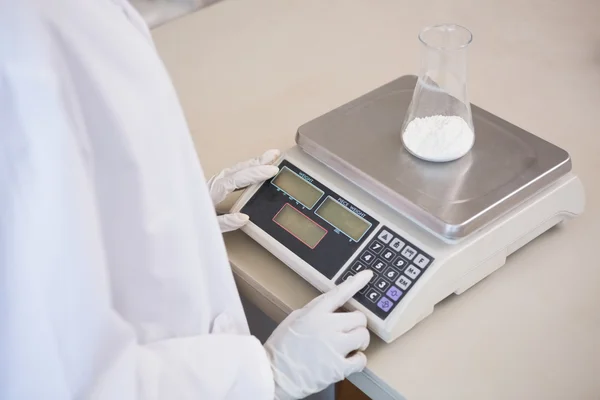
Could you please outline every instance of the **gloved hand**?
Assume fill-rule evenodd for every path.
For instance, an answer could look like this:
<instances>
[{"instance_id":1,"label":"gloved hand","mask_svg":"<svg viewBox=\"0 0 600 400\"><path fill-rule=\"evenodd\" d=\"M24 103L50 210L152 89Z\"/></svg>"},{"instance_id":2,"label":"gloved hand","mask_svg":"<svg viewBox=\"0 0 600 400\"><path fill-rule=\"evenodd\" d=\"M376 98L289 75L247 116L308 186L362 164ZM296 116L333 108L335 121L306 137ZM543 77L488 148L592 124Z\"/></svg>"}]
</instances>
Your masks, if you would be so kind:
<instances>
[{"instance_id":1,"label":"gloved hand","mask_svg":"<svg viewBox=\"0 0 600 400\"><path fill-rule=\"evenodd\" d=\"M279 150L269 150L260 157L239 163L232 167L224 170L210 178L207 183L210 195L215 206L221 202L230 194L234 191L254 184L259 183L271 178L277 174L278 168L272 164L279 158L280 154ZM249 217L242 213L235 213L218 216L219 224L222 232L232 231L240 228L248 222Z\"/></svg>"},{"instance_id":2,"label":"gloved hand","mask_svg":"<svg viewBox=\"0 0 600 400\"><path fill-rule=\"evenodd\" d=\"M366 365L366 357L363 352L370 342L366 316L361 311L345 312L335 312L367 284L372 277L373 271L365 270L347 280L332 290L318 297L303 308L293 312L277 327L264 346L270 359L275 381L275 400L293 400L305 398L309 395L323 390L331 384L342 380L351 374L362 370Z\"/></svg>"}]
</instances>

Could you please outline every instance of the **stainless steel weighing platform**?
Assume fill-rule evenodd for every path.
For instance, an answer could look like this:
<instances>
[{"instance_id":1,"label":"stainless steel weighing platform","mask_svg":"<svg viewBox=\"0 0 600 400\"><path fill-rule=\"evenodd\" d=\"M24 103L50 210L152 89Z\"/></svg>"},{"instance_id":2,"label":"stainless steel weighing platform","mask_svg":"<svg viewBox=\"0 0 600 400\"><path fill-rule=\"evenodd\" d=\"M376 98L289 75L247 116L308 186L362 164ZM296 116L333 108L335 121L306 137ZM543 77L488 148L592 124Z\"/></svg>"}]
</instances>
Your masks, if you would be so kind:
<instances>
[{"instance_id":1,"label":"stainless steel weighing platform","mask_svg":"<svg viewBox=\"0 0 600 400\"><path fill-rule=\"evenodd\" d=\"M417 78L413 76L403 76L298 128L296 142L304 151L420 225L447 240L456 241L478 230L571 170L571 159L566 151L472 104L473 121L476 137L474 146L470 153L457 161L445 163L433 163L420 160L407 152L402 145L400 129L412 97Z\"/></svg>"}]
</instances>

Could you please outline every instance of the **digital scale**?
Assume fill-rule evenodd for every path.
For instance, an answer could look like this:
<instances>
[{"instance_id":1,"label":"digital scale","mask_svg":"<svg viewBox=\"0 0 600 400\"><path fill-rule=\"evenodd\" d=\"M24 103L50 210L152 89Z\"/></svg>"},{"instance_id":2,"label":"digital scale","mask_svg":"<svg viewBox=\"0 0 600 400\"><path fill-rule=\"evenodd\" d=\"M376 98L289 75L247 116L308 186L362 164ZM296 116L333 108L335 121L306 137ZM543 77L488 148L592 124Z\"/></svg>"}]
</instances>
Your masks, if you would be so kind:
<instances>
[{"instance_id":1,"label":"digital scale","mask_svg":"<svg viewBox=\"0 0 600 400\"><path fill-rule=\"evenodd\" d=\"M345 308L362 310L367 316L369 328L386 342L393 341L434 311L434 306L452 293L460 294L503 265L509 255L556 224L580 214L584 207L584 191L580 180L572 173L570 156L566 151L477 107L472 107L476 141L470 153L457 161L446 163L430 163L411 156L402 146L400 130L417 78L405 75L300 127L296 136L296 144L277 161L280 171L273 179L246 189L231 211L249 214L250 221L242 230L319 290L325 292L359 271L370 268L375 274L369 285L348 302Z\"/></svg>"}]
</instances>

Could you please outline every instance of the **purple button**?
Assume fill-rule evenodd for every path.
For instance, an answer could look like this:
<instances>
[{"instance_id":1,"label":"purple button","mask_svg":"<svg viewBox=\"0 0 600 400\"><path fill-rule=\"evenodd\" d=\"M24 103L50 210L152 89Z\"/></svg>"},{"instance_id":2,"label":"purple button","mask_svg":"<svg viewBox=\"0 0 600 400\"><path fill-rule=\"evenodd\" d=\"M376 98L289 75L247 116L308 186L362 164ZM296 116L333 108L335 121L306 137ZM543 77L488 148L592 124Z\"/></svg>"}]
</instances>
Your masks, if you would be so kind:
<instances>
[{"instance_id":1,"label":"purple button","mask_svg":"<svg viewBox=\"0 0 600 400\"><path fill-rule=\"evenodd\" d=\"M387 292L386 294L393 300L396 301L402 296L403 292L398 288L394 286L392 286Z\"/></svg>"},{"instance_id":2,"label":"purple button","mask_svg":"<svg viewBox=\"0 0 600 400\"><path fill-rule=\"evenodd\" d=\"M386 312L390 310L392 308L393 304L393 302L387 298L386 297L382 297L382 298L377 304L377 306L381 309Z\"/></svg>"}]
</instances>

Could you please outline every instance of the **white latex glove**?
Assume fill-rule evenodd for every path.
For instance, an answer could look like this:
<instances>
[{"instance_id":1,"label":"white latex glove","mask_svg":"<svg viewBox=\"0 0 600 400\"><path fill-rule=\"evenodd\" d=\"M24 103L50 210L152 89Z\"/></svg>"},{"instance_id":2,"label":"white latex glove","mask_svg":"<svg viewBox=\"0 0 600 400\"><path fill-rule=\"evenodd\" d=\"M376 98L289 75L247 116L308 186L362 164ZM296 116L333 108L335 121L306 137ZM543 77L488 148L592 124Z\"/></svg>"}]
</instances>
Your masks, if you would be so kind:
<instances>
[{"instance_id":1,"label":"white latex glove","mask_svg":"<svg viewBox=\"0 0 600 400\"><path fill-rule=\"evenodd\" d=\"M342 380L351 374L362 370L366 365L366 357L363 352L369 344L370 336L366 327L367 321L366 316L361 311L345 312L335 312L367 284L372 277L373 271L365 270L347 280L332 290L318 297L303 308L292 313L277 327L264 346L270 358L275 382L275 400L292 400L301 399L320 391L332 384Z\"/></svg>"},{"instance_id":2,"label":"white latex glove","mask_svg":"<svg viewBox=\"0 0 600 400\"><path fill-rule=\"evenodd\" d=\"M232 167L224 170L210 178L207 183L212 201L215 206L221 202L230 194L236 190L241 189L254 184L259 183L271 178L277 174L278 168L272 164L279 158L280 154L279 150L269 150L260 157L239 163ZM246 224L250 219L247 215L240 213L234 213L218 216L219 224L222 232L232 231L240 228Z\"/></svg>"}]
</instances>

